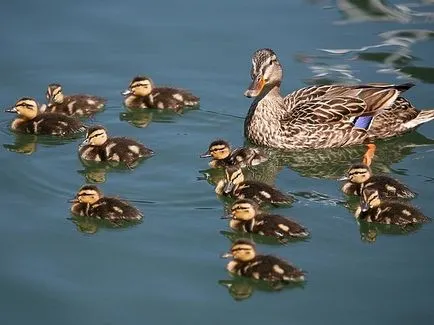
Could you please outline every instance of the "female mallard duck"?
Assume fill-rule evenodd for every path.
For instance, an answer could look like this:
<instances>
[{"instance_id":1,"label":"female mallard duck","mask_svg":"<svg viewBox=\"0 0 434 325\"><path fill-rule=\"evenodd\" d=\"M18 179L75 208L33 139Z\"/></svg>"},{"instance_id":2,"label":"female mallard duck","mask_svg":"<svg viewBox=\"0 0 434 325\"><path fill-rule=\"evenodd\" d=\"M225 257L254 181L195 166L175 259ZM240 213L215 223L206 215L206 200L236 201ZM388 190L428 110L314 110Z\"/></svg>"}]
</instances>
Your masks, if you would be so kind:
<instances>
[{"instance_id":1,"label":"female mallard duck","mask_svg":"<svg viewBox=\"0 0 434 325\"><path fill-rule=\"evenodd\" d=\"M11 129L19 132L39 135L45 135L66 136L71 135L85 131L86 127L77 119L60 114L54 113L40 113L36 101L31 98L22 98L17 101L14 107L6 110L6 112L17 113L18 117L11 123Z\"/></svg>"},{"instance_id":2,"label":"female mallard duck","mask_svg":"<svg viewBox=\"0 0 434 325\"><path fill-rule=\"evenodd\" d=\"M185 107L193 107L199 105L199 98L187 91L182 89L163 87L155 87L151 79L145 76L136 76L131 82L127 90L123 91L121 95L125 96L124 103L125 106L132 109L145 108L172 109L178 111Z\"/></svg>"},{"instance_id":3,"label":"female mallard duck","mask_svg":"<svg viewBox=\"0 0 434 325\"><path fill-rule=\"evenodd\" d=\"M258 149L246 147L247 148L238 148L231 150L229 143L224 140L217 140L212 142L209 146L208 151L201 155L200 158L205 158L212 157L213 159L209 162L209 166L213 168L217 168L231 166L238 166L243 168L249 166L255 166L261 163L266 161L268 159L265 154Z\"/></svg>"},{"instance_id":4,"label":"female mallard duck","mask_svg":"<svg viewBox=\"0 0 434 325\"><path fill-rule=\"evenodd\" d=\"M143 144L131 139L122 137L115 137L109 138L106 130L103 126L97 125L88 128L86 138L80 146L79 149L79 155L81 159L87 161L123 163L132 168L140 159L151 156L154 152L150 149L146 148Z\"/></svg>"},{"instance_id":5,"label":"female mallard duck","mask_svg":"<svg viewBox=\"0 0 434 325\"><path fill-rule=\"evenodd\" d=\"M378 190L378 192L381 198L395 198L412 199L417 195L404 184L393 178L386 175L373 175L370 167L362 163L352 165L348 171L346 176L341 178L340 180L348 181L341 187L343 192L348 195L355 195L360 196L362 189L370 188Z\"/></svg>"},{"instance_id":6,"label":"female mallard duck","mask_svg":"<svg viewBox=\"0 0 434 325\"><path fill-rule=\"evenodd\" d=\"M401 201L388 199L382 199L377 189L368 187L362 191L361 202L355 213L356 218L362 220L369 222L391 225L405 226L409 226L428 222L430 219L424 215L416 208L408 204Z\"/></svg>"},{"instance_id":7,"label":"female mallard duck","mask_svg":"<svg viewBox=\"0 0 434 325\"><path fill-rule=\"evenodd\" d=\"M111 222L124 221L138 221L143 218L143 214L136 208L132 206L127 202L117 198L111 197L105 197L101 191L94 185L86 185L81 187L74 199L69 202L73 203L71 209L72 214L79 216L84 216L111 221Z\"/></svg>"},{"instance_id":8,"label":"female mallard duck","mask_svg":"<svg viewBox=\"0 0 434 325\"><path fill-rule=\"evenodd\" d=\"M221 256L225 258L233 257L233 260L228 263L226 268L230 272L237 275L270 282L303 282L305 279L304 271L275 256L269 255L259 255L256 253L255 244L249 240L239 239L232 244L231 251Z\"/></svg>"},{"instance_id":9,"label":"female mallard duck","mask_svg":"<svg viewBox=\"0 0 434 325\"><path fill-rule=\"evenodd\" d=\"M62 86L59 84L50 84L47 89L46 96L48 102L43 111L46 112L50 112L62 114L70 116L78 116L76 117L90 116L100 111L105 105L106 99L97 96L80 94L65 96L62 91Z\"/></svg>"},{"instance_id":10,"label":"female mallard duck","mask_svg":"<svg viewBox=\"0 0 434 325\"><path fill-rule=\"evenodd\" d=\"M313 149L345 146L359 144L371 139L392 137L414 129L421 124L434 119L434 110L424 111L418 111L406 100L399 95L413 86L412 84L394 85L377 84L355 85L327 85L306 87L289 94L283 99L280 93L280 87L282 79L282 68L275 53L269 49L259 49L253 55L251 73L252 82L245 94L248 97L255 97L245 120L244 131L246 137L252 142L259 145L284 149Z\"/></svg>"},{"instance_id":11,"label":"female mallard duck","mask_svg":"<svg viewBox=\"0 0 434 325\"><path fill-rule=\"evenodd\" d=\"M305 238L310 235L306 228L292 220L279 215L273 214L261 213L257 203L248 199L243 199L235 201L231 208L231 214L223 219L231 219L229 224L232 229L261 235L274 237L280 240L290 238Z\"/></svg>"},{"instance_id":12,"label":"female mallard duck","mask_svg":"<svg viewBox=\"0 0 434 325\"><path fill-rule=\"evenodd\" d=\"M294 199L291 195L285 194L269 185L261 182L248 180L245 181L242 169L236 166L228 166L225 170L225 179L219 181L214 191L219 195L225 195L240 199L251 199L259 203L284 204L290 204L294 202Z\"/></svg>"}]
</instances>

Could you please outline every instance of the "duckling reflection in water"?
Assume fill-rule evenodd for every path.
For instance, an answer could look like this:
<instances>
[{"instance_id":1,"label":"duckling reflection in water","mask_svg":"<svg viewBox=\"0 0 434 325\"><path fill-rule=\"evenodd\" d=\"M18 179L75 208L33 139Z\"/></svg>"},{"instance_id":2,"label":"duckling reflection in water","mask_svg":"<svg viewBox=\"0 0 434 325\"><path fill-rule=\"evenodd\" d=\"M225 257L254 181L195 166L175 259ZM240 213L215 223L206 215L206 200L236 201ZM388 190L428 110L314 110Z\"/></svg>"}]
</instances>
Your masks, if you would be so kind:
<instances>
[{"instance_id":1,"label":"duckling reflection in water","mask_svg":"<svg viewBox=\"0 0 434 325\"><path fill-rule=\"evenodd\" d=\"M11 108L6 110L6 112L15 113L19 116L12 122L11 127L12 130L22 133L61 136L71 136L85 131L86 127L77 119L60 114L54 113L44 113L39 111L38 105L34 99L25 97L17 101L15 105Z\"/></svg>"},{"instance_id":2,"label":"duckling reflection in water","mask_svg":"<svg viewBox=\"0 0 434 325\"><path fill-rule=\"evenodd\" d=\"M209 146L208 151L199 156L202 158L207 158L212 157L212 159L209 163L210 168L217 168L231 166L237 166L242 168L249 166L255 166L267 160L267 156L259 149L246 147L240 148L236 148L232 150L228 142L224 140L219 139L212 142Z\"/></svg>"},{"instance_id":3,"label":"duckling reflection in water","mask_svg":"<svg viewBox=\"0 0 434 325\"><path fill-rule=\"evenodd\" d=\"M265 183L255 181L245 180L241 168L230 166L225 169L225 179L219 181L215 189L216 194L228 196L238 199L251 199L260 204L263 203L268 203L278 205L285 205L292 204L295 200L291 195L285 194L271 186Z\"/></svg>"},{"instance_id":4,"label":"duckling reflection in water","mask_svg":"<svg viewBox=\"0 0 434 325\"><path fill-rule=\"evenodd\" d=\"M79 117L90 116L100 111L104 108L106 101L104 98L92 95L80 94L65 96L62 90L62 85L54 83L48 86L46 94L46 98L49 104L44 108L43 112L47 112L63 114L69 116L75 116Z\"/></svg>"},{"instance_id":5,"label":"duckling reflection in water","mask_svg":"<svg viewBox=\"0 0 434 325\"><path fill-rule=\"evenodd\" d=\"M231 273L236 275L248 277L257 280L261 280L269 282L294 283L304 282L305 278L305 272L298 268L281 259L271 255L258 255L256 252L255 244L249 240L239 239L232 244L231 251L221 256L224 258L232 257L234 259L228 263L226 268Z\"/></svg>"},{"instance_id":6,"label":"duckling reflection in water","mask_svg":"<svg viewBox=\"0 0 434 325\"><path fill-rule=\"evenodd\" d=\"M377 189L368 187L368 188L363 189L361 197L360 204L355 213L355 217L359 220L363 220L367 222L390 225L395 225L404 228L429 222L430 218L426 216L416 208L405 202L391 199L382 199Z\"/></svg>"},{"instance_id":7,"label":"duckling reflection in water","mask_svg":"<svg viewBox=\"0 0 434 325\"><path fill-rule=\"evenodd\" d=\"M296 222L280 215L275 214L261 213L259 206L256 202L248 199L243 199L235 201L231 208L231 215L222 218L226 219L230 219L229 225L234 230L258 234L264 236L270 236L285 242L288 238L301 239L309 237L309 233L308 230Z\"/></svg>"},{"instance_id":8,"label":"duckling reflection in water","mask_svg":"<svg viewBox=\"0 0 434 325\"><path fill-rule=\"evenodd\" d=\"M379 195L383 198L396 198L411 199L415 197L417 193L415 193L405 185L392 177L385 175L373 175L371 168L369 166L371 162L373 154L373 150L375 150L375 145L369 145L368 150L365 155L362 163L352 165L348 171L346 176L339 179L342 180L347 181L342 187L342 191L346 194L360 196L363 189L366 188L370 188L378 190Z\"/></svg>"},{"instance_id":9,"label":"duckling reflection in water","mask_svg":"<svg viewBox=\"0 0 434 325\"><path fill-rule=\"evenodd\" d=\"M145 76L136 76L130 83L128 89L122 92L124 99L124 104L127 108L138 109L146 109L150 108L165 109L169 109L179 111L186 107L194 107L199 105L199 98L187 91L182 89L165 87L155 87L155 86L151 79Z\"/></svg>"},{"instance_id":10,"label":"duckling reflection in water","mask_svg":"<svg viewBox=\"0 0 434 325\"><path fill-rule=\"evenodd\" d=\"M143 218L143 214L136 208L131 205L127 202L118 198L112 197L105 197L101 191L94 185L86 185L81 187L74 199L69 202L73 203L71 209L72 214L76 216L85 216L101 220L106 220L116 224L120 222L131 221L139 221Z\"/></svg>"},{"instance_id":11,"label":"duckling reflection in water","mask_svg":"<svg viewBox=\"0 0 434 325\"><path fill-rule=\"evenodd\" d=\"M102 162L109 162L116 165L123 163L131 168L136 166L140 159L152 156L155 153L150 149L146 148L143 144L131 139L122 137L109 138L105 128L99 125L90 127L87 132L86 138L80 146L79 149L79 155L81 159L85 161Z\"/></svg>"}]
</instances>

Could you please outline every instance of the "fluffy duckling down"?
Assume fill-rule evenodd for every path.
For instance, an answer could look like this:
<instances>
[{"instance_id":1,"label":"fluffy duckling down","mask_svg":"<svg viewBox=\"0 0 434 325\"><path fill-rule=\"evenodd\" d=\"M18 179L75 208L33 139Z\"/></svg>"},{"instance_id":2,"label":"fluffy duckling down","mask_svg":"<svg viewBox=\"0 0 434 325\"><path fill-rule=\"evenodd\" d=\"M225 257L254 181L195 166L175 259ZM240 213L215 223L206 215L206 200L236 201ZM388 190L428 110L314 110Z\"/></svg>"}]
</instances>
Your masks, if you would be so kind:
<instances>
[{"instance_id":1,"label":"fluffy duckling down","mask_svg":"<svg viewBox=\"0 0 434 325\"><path fill-rule=\"evenodd\" d=\"M127 202L118 198L112 197L105 197L101 191L94 185L86 185L80 188L74 199L70 201L72 203L71 210L72 214L79 216L85 216L103 220L107 220L111 222L124 221L138 221L143 218L143 214L136 208L131 205Z\"/></svg>"},{"instance_id":2,"label":"fluffy duckling down","mask_svg":"<svg viewBox=\"0 0 434 325\"><path fill-rule=\"evenodd\" d=\"M417 194L404 184L397 180L387 175L373 175L371 168L367 165L362 163L352 165L348 171L346 176L340 179L346 181L342 187L342 191L346 194L360 196L363 188L369 188L376 189L381 197L382 198L396 198L411 199L415 197Z\"/></svg>"},{"instance_id":3,"label":"fluffy duckling down","mask_svg":"<svg viewBox=\"0 0 434 325\"><path fill-rule=\"evenodd\" d=\"M228 142L220 139L212 142L209 146L208 150L199 157L204 158L212 157L212 159L209 163L210 168L217 168L231 166L238 166L242 168L249 166L255 166L261 163L266 161L268 159L266 155L258 149L245 147L241 148L236 148L232 150Z\"/></svg>"},{"instance_id":4,"label":"fluffy duckling down","mask_svg":"<svg viewBox=\"0 0 434 325\"><path fill-rule=\"evenodd\" d=\"M6 110L6 112L15 113L19 116L11 123L11 129L18 132L40 135L45 135L66 136L84 132L87 128L77 119L56 113L44 113L39 111L38 105L33 98L24 97L18 100L12 108Z\"/></svg>"},{"instance_id":5,"label":"fluffy duckling down","mask_svg":"<svg viewBox=\"0 0 434 325\"><path fill-rule=\"evenodd\" d=\"M303 282L305 279L305 272L280 258L270 255L261 255L257 254L255 244L249 240L239 239L233 243L230 252L222 255L223 258L227 258L231 257L234 259L228 263L226 268L231 273L241 276L249 277L257 280L261 280L271 282L281 282L285 283L296 282Z\"/></svg>"},{"instance_id":6,"label":"fluffy duckling down","mask_svg":"<svg viewBox=\"0 0 434 325\"><path fill-rule=\"evenodd\" d=\"M265 183L256 181L244 180L244 176L241 168L234 166L230 166L225 169L225 179L218 182L214 192L219 195L229 196L236 199L251 199L260 204L267 203L280 205L281 204L287 205L293 203L295 199L291 195L283 193L275 188Z\"/></svg>"},{"instance_id":7,"label":"fluffy duckling down","mask_svg":"<svg viewBox=\"0 0 434 325\"><path fill-rule=\"evenodd\" d=\"M291 238L306 238L310 235L307 229L299 224L295 221L277 214L262 213L259 206L255 201L247 199L242 199L234 202L231 208L231 214L222 218L226 219L230 219L229 226L234 230L274 237L280 240Z\"/></svg>"},{"instance_id":8,"label":"fluffy duckling down","mask_svg":"<svg viewBox=\"0 0 434 325\"><path fill-rule=\"evenodd\" d=\"M60 84L53 83L48 86L46 94L46 98L48 102L43 111L46 112L50 112L62 114L69 116L75 116L79 117L90 116L102 110L106 103L106 99L98 96L83 94L79 94L66 96L63 94L62 87Z\"/></svg>"},{"instance_id":9,"label":"fluffy duckling down","mask_svg":"<svg viewBox=\"0 0 434 325\"><path fill-rule=\"evenodd\" d=\"M124 99L124 104L127 108L136 109L152 108L163 109L171 109L177 111L179 111L186 107L194 107L199 105L200 99L189 92L183 89L164 87L156 87L150 78L143 76L136 76L130 83L128 89L122 92Z\"/></svg>"},{"instance_id":10,"label":"fluffy duckling down","mask_svg":"<svg viewBox=\"0 0 434 325\"><path fill-rule=\"evenodd\" d=\"M103 126L97 125L88 128L86 138L80 146L79 149L79 155L82 160L86 161L118 163L123 163L129 167L134 167L140 159L152 156L154 152L137 141L123 137L109 137L106 129Z\"/></svg>"},{"instance_id":11,"label":"fluffy duckling down","mask_svg":"<svg viewBox=\"0 0 434 325\"><path fill-rule=\"evenodd\" d=\"M390 199L382 199L380 193L376 188L367 188L363 189L360 204L355 213L355 217L360 220L364 220L368 222L390 225L405 226L415 225L429 222L430 218L408 203L402 201Z\"/></svg>"}]
</instances>

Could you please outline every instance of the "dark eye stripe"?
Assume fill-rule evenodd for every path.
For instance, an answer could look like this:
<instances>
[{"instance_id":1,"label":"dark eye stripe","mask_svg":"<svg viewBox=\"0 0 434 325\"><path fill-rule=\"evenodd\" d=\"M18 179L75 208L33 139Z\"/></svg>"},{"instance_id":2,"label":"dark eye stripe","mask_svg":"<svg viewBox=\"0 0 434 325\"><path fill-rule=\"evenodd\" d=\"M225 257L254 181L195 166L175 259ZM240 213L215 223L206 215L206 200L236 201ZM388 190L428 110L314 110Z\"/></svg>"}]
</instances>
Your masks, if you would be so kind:
<instances>
[{"instance_id":1,"label":"dark eye stripe","mask_svg":"<svg viewBox=\"0 0 434 325\"><path fill-rule=\"evenodd\" d=\"M91 134L90 136L91 138L99 136L104 135L104 132L100 132L100 133Z\"/></svg>"}]
</instances>

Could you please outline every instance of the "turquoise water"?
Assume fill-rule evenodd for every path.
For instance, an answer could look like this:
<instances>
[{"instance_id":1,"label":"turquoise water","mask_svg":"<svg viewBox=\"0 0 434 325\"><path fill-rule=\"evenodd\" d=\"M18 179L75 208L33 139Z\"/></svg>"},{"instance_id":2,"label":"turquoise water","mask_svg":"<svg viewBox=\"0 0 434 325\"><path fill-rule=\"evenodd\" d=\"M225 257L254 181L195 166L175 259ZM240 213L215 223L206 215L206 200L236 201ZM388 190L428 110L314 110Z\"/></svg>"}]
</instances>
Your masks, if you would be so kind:
<instances>
[{"instance_id":1,"label":"turquoise water","mask_svg":"<svg viewBox=\"0 0 434 325\"><path fill-rule=\"evenodd\" d=\"M134 170L87 170L78 160L76 152L80 139L65 141L14 135L8 128L11 115L1 114L0 130L2 170L0 192L3 211L0 221L1 266L0 271L0 320L2 324L184 324L205 323L293 324L344 323L403 324L433 321L433 222L408 235L379 233L370 243L351 215L354 203L341 194L336 180L351 162L360 160L365 148L359 147L302 154L273 152L269 163L249 172L251 177L276 184L280 188L295 194L298 200L293 207L278 210L300 221L312 231L311 240L281 246L267 242L258 245L258 251L279 255L309 272L305 286L274 292L238 280L230 291L222 283L231 280L219 255L229 249L231 236L226 221L219 218L225 211L209 183L199 179L208 162L198 157L213 139L223 137L235 145L243 144L243 120L251 101L242 95L248 85L251 53L258 48L271 47L276 51L284 67L285 77L282 87L284 93L308 84L326 82L416 82L406 96L419 108L433 107L434 34L432 1L277 1L163 1L151 3L140 1L80 1L58 2L46 1L16 1L2 4L1 107L8 107L22 96L33 96L42 102L47 83L62 82L65 93L90 93L107 97L108 104L104 112L96 115L91 122L104 124L111 134L137 138L157 153ZM375 170L390 173L420 193L413 203L433 218L434 124L430 123L405 136L379 143L373 166ZM99 186L108 195L118 195L131 201L145 213L142 224L120 229L71 220L68 201L82 184L102 180ZM201 109L180 115L154 112L132 116L124 110L120 93L136 74L148 74L158 84L172 85L189 89L201 97Z\"/></svg>"}]
</instances>

